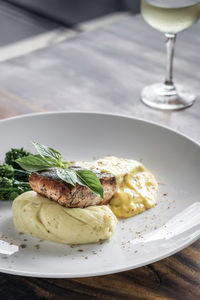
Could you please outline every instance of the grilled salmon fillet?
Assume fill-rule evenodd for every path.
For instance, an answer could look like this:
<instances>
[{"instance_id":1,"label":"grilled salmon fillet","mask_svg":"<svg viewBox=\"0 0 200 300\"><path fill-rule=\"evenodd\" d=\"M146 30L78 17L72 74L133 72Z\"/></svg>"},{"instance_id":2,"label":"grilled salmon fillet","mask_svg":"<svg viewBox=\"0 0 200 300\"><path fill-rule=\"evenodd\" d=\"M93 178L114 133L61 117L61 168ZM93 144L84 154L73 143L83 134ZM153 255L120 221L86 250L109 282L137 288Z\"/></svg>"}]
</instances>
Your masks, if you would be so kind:
<instances>
[{"instance_id":1,"label":"grilled salmon fillet","mask_svg":"<svg viewBox=\"0 0 200 300\"><path fill-rule=\"evenodd\" d=\"M57 174L55 169L50 169L50 170L39 172L33 172L30 177L29 181L30 185L33 190L41 195L58 202L60 205L73 208L77 207L82 208L93 205L104 205L109 203L116 190L116 180L114 176L110 174L94 170L102 185L104 190L104 200L96 195L88 188L84 186L78 184L75 186L68 184L60 179ZM77 171L77 167L75 167ZM79 170L82 168L78 168Z\"/></svg>"}]
</instances>

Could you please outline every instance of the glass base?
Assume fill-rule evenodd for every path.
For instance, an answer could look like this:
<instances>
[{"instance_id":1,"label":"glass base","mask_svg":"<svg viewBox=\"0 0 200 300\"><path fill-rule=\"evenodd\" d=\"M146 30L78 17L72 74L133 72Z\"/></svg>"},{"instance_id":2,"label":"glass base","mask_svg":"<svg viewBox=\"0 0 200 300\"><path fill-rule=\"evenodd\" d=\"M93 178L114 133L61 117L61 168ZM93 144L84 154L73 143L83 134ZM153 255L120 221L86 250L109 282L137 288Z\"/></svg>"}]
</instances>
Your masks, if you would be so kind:
<instances>
[{"instance_id":1,"label":"glass base","mask_svg":"<svg viewBox=\"0 0 200 300\"><path fill-rule=\"evenodd\" d=\"M165 110L178 110L183 109L190 106L195 102L196 96L190 91L179 85L175 88L173 85L159 84L154 84L149 86L148 86L143 89L141 95L141 101L147 105L148 106L156 109Z\"/></svg>"}]
</instances>

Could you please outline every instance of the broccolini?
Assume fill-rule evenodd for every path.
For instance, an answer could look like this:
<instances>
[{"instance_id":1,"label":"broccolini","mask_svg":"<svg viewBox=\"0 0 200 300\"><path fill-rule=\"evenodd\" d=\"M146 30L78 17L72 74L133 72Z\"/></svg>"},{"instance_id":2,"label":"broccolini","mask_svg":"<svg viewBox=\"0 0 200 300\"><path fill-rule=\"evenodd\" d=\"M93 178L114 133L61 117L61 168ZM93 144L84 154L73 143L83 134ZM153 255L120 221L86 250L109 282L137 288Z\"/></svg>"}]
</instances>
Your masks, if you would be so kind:
<instances>
[{"instance_id":1,"label":"broccolini","mask_svg":"<svg viewBox=\"0 0 200 300\"><path fill-rule=\"evenodd\" d=\"M27 156L31 154L30 152L23 149L23 147L18 149L16 148L11 148L11 150L6 153L5 156L5 163L9 165L13 166L13 168L21 170L23 169L19 166L19 164L15 162L16 159L21 158L25 156Z\"/></svg>"},{"instance_id":2,"label":"broccolini","mask_svg":"<svg viewBox=\"0 0 200 300\"><path fill-rule=\"evenodd\" d=\"M0 175L1 177L12 178L14 177L14 169L11 165L5 164L1 165L0 166Z\"/></svg>"},{"instance_id":3,"label":"broccolini","mask_svg":"<svg viewBox=\"0 0 200 300\"><path fill-rule=\"evenodd\" d=\"M5 158L5 164L0 165L0 200L13 200L18 196L24 192L31 190L30 183L29 185L29 180L30 172L23 170L15 160L22 157L30 155L31 153L27 151L22 148L17 149L15 148L11 148L11 150L6 153Z\"/></svg>"},{"instance_id":4,"label":"broccolini","mask_svg":"<svg viewBox=\"0 0 200 300\"><path fill-rule=\"evenodd\" d=\"M10 179L5 177L0 177L0 199L3 200L14 200L16 197L25 192L31 190L30 186L28 182L21 182L14 179Z\"/></svg>"},{"instance_id":5,"label":"broccolini","mask_svg":"<svg viewBox=\"0 0 200 300\"><path fill-rule=\"evenodd\" d=\"M1 165L0 166L0 177L5 177L11 179L15 179L21 181L28 182L29 180L30 172L22 170L14 169L11 165L5 164Z\"/></svg>"}]
</instances>

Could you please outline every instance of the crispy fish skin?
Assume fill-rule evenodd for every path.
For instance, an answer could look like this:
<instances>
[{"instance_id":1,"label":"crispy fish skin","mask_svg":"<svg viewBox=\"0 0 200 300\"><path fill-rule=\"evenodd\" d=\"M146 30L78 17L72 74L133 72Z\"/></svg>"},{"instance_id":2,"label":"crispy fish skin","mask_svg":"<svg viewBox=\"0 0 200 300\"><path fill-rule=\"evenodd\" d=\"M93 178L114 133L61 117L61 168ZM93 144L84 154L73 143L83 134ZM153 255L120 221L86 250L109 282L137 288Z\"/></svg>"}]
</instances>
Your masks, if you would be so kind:
<instances>
[{"instance_id":1,"label":"crispy fish skin","mask_svg":"<svg viewBox=\"0 0 200 300\"><path fill-rule=\"evenodd\" d=\"M58 177L55 168L50 170L41 172L33 172L29 179L30 185L33 190L41 195L58 202L60 205L73 208L77 207L82 208L93 205L104 205L109 203L116 190L116 180L114 176L110 174L106 173L99 172L95 172L99 179L103 187L104 191L104 200L96 195L88 188L84 186L78 184L75 186L68 184L63 181Z\"/></svg>"}]
</instances>

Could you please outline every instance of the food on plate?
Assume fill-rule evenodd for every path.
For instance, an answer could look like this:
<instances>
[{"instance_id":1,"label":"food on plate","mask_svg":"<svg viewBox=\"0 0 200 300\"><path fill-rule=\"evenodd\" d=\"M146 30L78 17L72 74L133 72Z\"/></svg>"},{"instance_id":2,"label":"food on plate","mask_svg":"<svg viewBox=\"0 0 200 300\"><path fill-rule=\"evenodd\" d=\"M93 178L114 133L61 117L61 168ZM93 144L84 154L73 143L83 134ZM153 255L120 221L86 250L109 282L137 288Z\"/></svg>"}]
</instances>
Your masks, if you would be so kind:
<instances>
[{"instance_id":1,"label":"food on plate","mask_svg":"<svg viewBox=\"0 0 200 300\"><path fill-rule=\"evenodd\" d=\"M118 158L114 156L109 156L90 162L83 161L73 162L69 162L63 161L60 153L55 149L33 142L38 154L32 154L15 160L21 167L27 171L32 172L29 179L30 185L33 191L25 193L15 199L13 203L13 217L14 223L17 229L25 233L32 234L40 238L63 243L72 244L90 243L110 238L114 232L117 222L117 218L128 218L138 214L154 206L156 202L158 187L155 177L142 163L131 159Z\"/></svg>"},{"instance_id":2,"label":"food on plate","mask_svg":"<svg viewBox=\"0 0 200 300\"><path fill-rule=\"evenodd\" d=\"M21 168L15 161L15 159L21 158L25 156L29 155L29 152L24 150L23 148L17 149L13 148L5 154L5 161L6 163L0 165L0 200L4 201L5 200L13 200L19 195L31 189L29 182L29 180L30 172L21 169Z\"/></svg>"},{"instance_id":3,"label":"food on plate","mask_svg":"<svg viewBox=\"0 0 200 300\"><path fill-rule=\"evenodd\" d=\"M22 182L14 179L10 179L5 177L0 177L0 198L2 201L7 200L13 200L19 195L27 191L31 190L30 185L28 182Z\"/></svg>"},{"instance_id":4,"label":"food on plate","mask_svg":"<svg viewBox=\"0 0 200 300\"><path fill-rule=\"evenodd\" d=\"M80 166L99 171L109 173L115 176L117 184L117 187L115 193L110 202L110 207L115 215L119 218L126 218L131 217L140 213L147 209L151 208L156 204L156 200L158 189L158 185L156 180L153 174L146 169L142 163L134 160L114 157L115 156L106 156L108 157L91 162L77 162L76 164Z\"/></svg>"},{"instance_id":5,"label":"food on plate","mask_svg":"<svg viewBox=\"0 0 200 300\"><path fill-rule=\"evenodd\" d=\"M30 152L26 150L22 147L23 148L11 148L11 150L6 153L5 156L5 163L9 165L13 166L13 168L18 169L22 169L16 161L17 159L22 158L31 154Z\"/></svg>"},{"instance_id":6,"label":"food on plate","mask_svg":"<svg viewBox=\"0 0 200 300\"><path fill-rule=\"evenodd\" d=\"M3 165L0 165L0 177L2 177L10 179L14 179L25 182L29 182L29 180L30 172L19 169L14 169L12 165L5 164L1 164Z\"/></svg>"},{"instance_id":7,"label":"food on plate","mask_svg":"<svg viewBox=\"0 0 200 300\"><path fill-rule=\"evenodd\" d=\"M96 195L104 199L104 191L102 186L96 174L91 170L85 170L77 168L70 168L70 162L63 161L60 153L56 150L50 147L39 144L40 143L32 142L38 153L39 154L31 154L25 157L20 158L15 161L25 170L33 172L42 171L54 168L58 177L64 182L73 186L79 185L84 186L88 188Z\"/></svg>"},{"instance_id":8,"label":"food on plate","mask_svg":"<svg viewBox=\"0 0 200 300\"><path fill-rule=\"evenodd\" d=\"M93 205L103 205L108 204L110 200L114 194L116 189L116 182L115 177L111 174L101 172L97 170L95 172L101 183L103 187L104 193L104 197L103 199L92 192L88 187L77 184L75 186L66 183L61 180L58 176L55 169L50 169L50 170L39 172L33 172L30 177L30 185L33 190L38 193L52 200L57 201L61 205L68 207L78 207L82 208L87 207ZM81 170L83 169L71 166L70 170Z\"/></svg>"},{"instance_id":9,"label":"food on plate","mask_svg":"<svg viewBox=\"0 0 200 300\"><path fill-rule=\"evenodd\" d=\"M117 223L117 219L110 208L103 204L108 203L114 193L116 186L115 178L110 174L104 174L87 169L79 168L71 166L69 162L62 161L62 156L57 150L37 143L33 143L39 154L32 154L16 160L23 169L33 172L30 177L30 183L32 188L38 193L32 192L25 193L15 199L13 203L13 220L15 225L18 230L28 234L32 234L37 237L42 238L61 243L74 244L91 243L110 238L114 232ZM46 197L42 197L39 193L45 195ZM71 207L76 205L76 209ZM66 207L68 204L71 208Z\"/></svg>"},{"instance_id":10,"label":"food on plate","mask_svg":"<svg viewBox=\"0 0 200 300\"><path fill-rule=\"evenodd\" d=\"M33 191L29 191L19 196L14 200L12 208L13 212L13 222L18 231L27 234L31 234L36 237L43 239L61 243L72 244L77 244L94 243L103 240L109 239L114 233L117 223L117 219L109 207L105 205L100 206L90 206L86 208L67 208L54 201L50 201L49 199L42 196Z\"/></svg>"}]
</instances>

